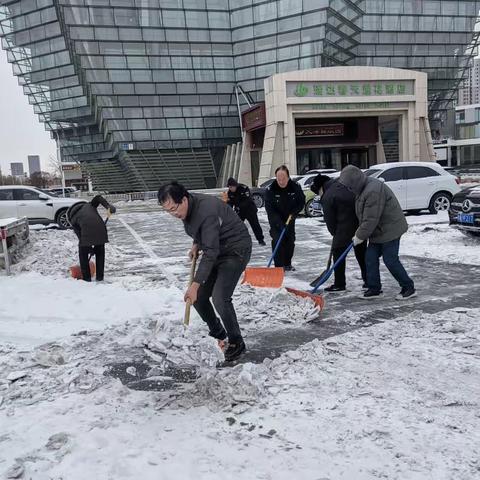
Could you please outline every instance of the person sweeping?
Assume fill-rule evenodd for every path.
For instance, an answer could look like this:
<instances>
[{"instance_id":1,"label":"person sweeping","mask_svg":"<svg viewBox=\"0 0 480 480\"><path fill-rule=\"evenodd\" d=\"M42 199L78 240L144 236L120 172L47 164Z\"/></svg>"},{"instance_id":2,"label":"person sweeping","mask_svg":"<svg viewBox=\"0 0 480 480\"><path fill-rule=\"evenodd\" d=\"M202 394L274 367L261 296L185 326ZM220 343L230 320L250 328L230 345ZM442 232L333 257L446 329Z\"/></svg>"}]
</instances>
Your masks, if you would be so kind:
<instances>
[{"instance_id":1,"label":"person sweeping","mask_svg":"<svg viewBox=\"0 0 480 480\"><path fill-rule=\"evenodd\" d=\"M109 242L106 224L96 209L101 205L112 213L116 213L116 208L105 200L102 196L97 195L89 202L80 202L76 203L69 208L67 212L67 217L79 241L79 258L83 281L91 282L91 275L89 262L90 256L95 255L96 267L96 282L104 281L105 252L105 243Z\"/></svg>"},{"instance_id":2,"label":"person sweeping","mask_svg":"<svg viewBox=\"0 0 480 480\"><path fill-rule=\"evenodd\" d=\"M158 192L158 200L164 211L183 221L185 232L194 240L188 256L193 259L202 251L202 256L192 282L184 296L185 302L189 301L209 328L209 335L216 339L225 356L225 361L232 361L238 358L246 349L232 301L232 296L241 275L250 259L252 248L252 241L246 226L232 208L215 196L188 192L184 186L174 181L161 186ZM215 309L220 318L216 316Z\"/></svg>"}]
</instances>

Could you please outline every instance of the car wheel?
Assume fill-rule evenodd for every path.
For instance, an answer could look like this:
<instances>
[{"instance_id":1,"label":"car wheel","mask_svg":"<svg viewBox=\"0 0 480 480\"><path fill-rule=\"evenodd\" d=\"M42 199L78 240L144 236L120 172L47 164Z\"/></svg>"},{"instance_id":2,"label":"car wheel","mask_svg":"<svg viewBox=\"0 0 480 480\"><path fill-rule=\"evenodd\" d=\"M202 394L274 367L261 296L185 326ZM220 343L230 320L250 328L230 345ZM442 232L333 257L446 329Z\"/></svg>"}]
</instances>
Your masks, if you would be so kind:
<instances>
[{"instance_id":1,"label":"car wheel","mask_svg":"<svg viewBox=\"0 0 480 480\"><path fill-rule=\"evenodd\" d=\"M317 209L313 208L314 199L312 198L306 203L305 208L305 215L308 217L318 217L322 215L322 211Z\"/></svg>"},{"instance_id":2,"label":"car wheel","mask_svg":"<svg viewBox=\"0 0 480 480\"><path fill-rule=\"evenodd\" d=\"M447 211L450 207L451 196L445 192L437 192L432 198L429 205L429 209L430 213L435 214L441 211Z\"/></svg>"},{"instance_id":3,"label":"car wheel","mask_svg":"<svg viewBox=\"0 0 480 480\"><path fill-rule=\"evenodd\" d=\"M264 200L262 196L260 194L254 193L252 196L252 200L253 200L257 208L262 208L264 205Z\"/></svg>"},{"instance_id":4,"label":"car wheel","mask_svg":"<svg viewBox=\"0 0 480 480\"><path fill-rule=\"evenodd\" d=\"M72 228L68 220L67 215L67 209L63 209L57 213L56 220L56 222L61 230L66 229Z\"/></svg>"}]
</instances>

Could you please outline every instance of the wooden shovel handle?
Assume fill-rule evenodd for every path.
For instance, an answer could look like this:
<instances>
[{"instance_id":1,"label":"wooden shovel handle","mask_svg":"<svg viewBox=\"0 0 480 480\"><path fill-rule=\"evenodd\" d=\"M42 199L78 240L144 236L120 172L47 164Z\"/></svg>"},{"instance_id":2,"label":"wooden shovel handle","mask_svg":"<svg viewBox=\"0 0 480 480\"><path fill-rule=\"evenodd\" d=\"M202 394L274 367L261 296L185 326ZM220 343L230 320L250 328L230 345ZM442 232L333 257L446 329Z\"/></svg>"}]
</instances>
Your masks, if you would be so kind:
<instances>
[{"instance_id":1,"label":"wooden shovel handle","mask_svg":"<svg viewBox=\"0 0 480 480\"><path fill-rule=\"evenodd\" d=\"M190 299L187 299L185 307L184 319L183 324L184 322L184 326L188 326L190 322L191 303ZM188 285L189 286L192 284L195 272L197 259L197 255L195 255L192 260Z\"/></svg>"}]
</instances>

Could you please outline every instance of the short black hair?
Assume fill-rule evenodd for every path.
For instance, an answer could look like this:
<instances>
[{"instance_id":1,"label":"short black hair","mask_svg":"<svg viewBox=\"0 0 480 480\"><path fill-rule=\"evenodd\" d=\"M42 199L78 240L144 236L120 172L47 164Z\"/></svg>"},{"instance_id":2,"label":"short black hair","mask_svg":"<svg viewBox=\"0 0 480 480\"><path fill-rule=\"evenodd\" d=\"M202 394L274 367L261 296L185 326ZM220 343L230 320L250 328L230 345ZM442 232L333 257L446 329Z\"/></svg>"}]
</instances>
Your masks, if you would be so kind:
<instances>
[{"instance_id":1,"label":"short black hair","mask_svg":"<svg viewBox=\"0 0 480 480\"><path fill-rule=\"evenodd\" d=\"M181 203L183 198L189 196L187 189L181 184L176 181L171 181L171 182L164 184L159 188L158 193L158 202L161 204L165 203L170 198L177 204Z\"/></svg>"},{"instance_id":2,"label":"short black hair","mask_svg":"<svg viewBox=\"0 0 480 480\"><path fill-rule=\"evenodd\" d=\"M234 186L238 186L238 183L235 178L231 177L227 180L227 187Z\"/></svg>"},{"instance_id":3,"label":"short black hair","mask_svg":"<svg viewBox=\"0 0 480 480\"><path fill-rule=\"evenodd\" d=\"M280 165L275 171L275 175L276 175L278 171L284 171L286 172L288 177L290 178L290 175L288 167L285 165Z\"/></svg>"}]
</instances>

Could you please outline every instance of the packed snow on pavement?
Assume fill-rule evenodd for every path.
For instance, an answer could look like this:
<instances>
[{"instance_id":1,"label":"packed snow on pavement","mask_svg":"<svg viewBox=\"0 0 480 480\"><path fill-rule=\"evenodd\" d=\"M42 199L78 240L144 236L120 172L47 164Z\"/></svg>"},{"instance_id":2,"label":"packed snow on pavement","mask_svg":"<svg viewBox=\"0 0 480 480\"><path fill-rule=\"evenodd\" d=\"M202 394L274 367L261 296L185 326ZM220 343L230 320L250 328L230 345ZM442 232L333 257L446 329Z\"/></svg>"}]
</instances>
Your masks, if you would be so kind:
<instances>
[{"instance_id":1,"label":"packed snow on pavement","mask_svg":"<svg viewBox=\"0 0 480 480\"><path fill-rule=\"evenodd\" d=\"M327 299L325 310L320 314L311 303L280 290L260 290L240 285L233 298L248 347L259 337L265 338L265 350L276 334L288 345L281 355L265 355L222 369L222 355L195 312L187 330L183 326L183 296L188 274L187 248L190 243L180 224L159 211L153 203L135 202L122 206L109 223L110 242L107 246L106 283L88 284L68 278L68 267L77 262L74 234L49 228L31 230L31 243L11 277L0 276L0 473L4 478L61 479L222 479L228 476L240 479L471 479L480 477L480 374L480 304L447 305L435 313L426 313L420 300L406 313L390 314L366 324L364 318L376 310L373 304L351 309L351 297ZM421 259L432 258L450 264L480 265L479 242L449 227L444 215L409 217L410 229L402 240L402 254ZM301 219L297 224L298 264L328 251L329 234L318 219ZM333 333L302 342L302 332L326 329L327 322ZM256 246L252 263L265 264L269 251ZM352 290L360 283L352 262L347 269ZM301 273L287 279L303 288ZM162 388L142 388L149 382ZM339 335L335 325L343 327Z\"/></svg>"}]
</instances>

